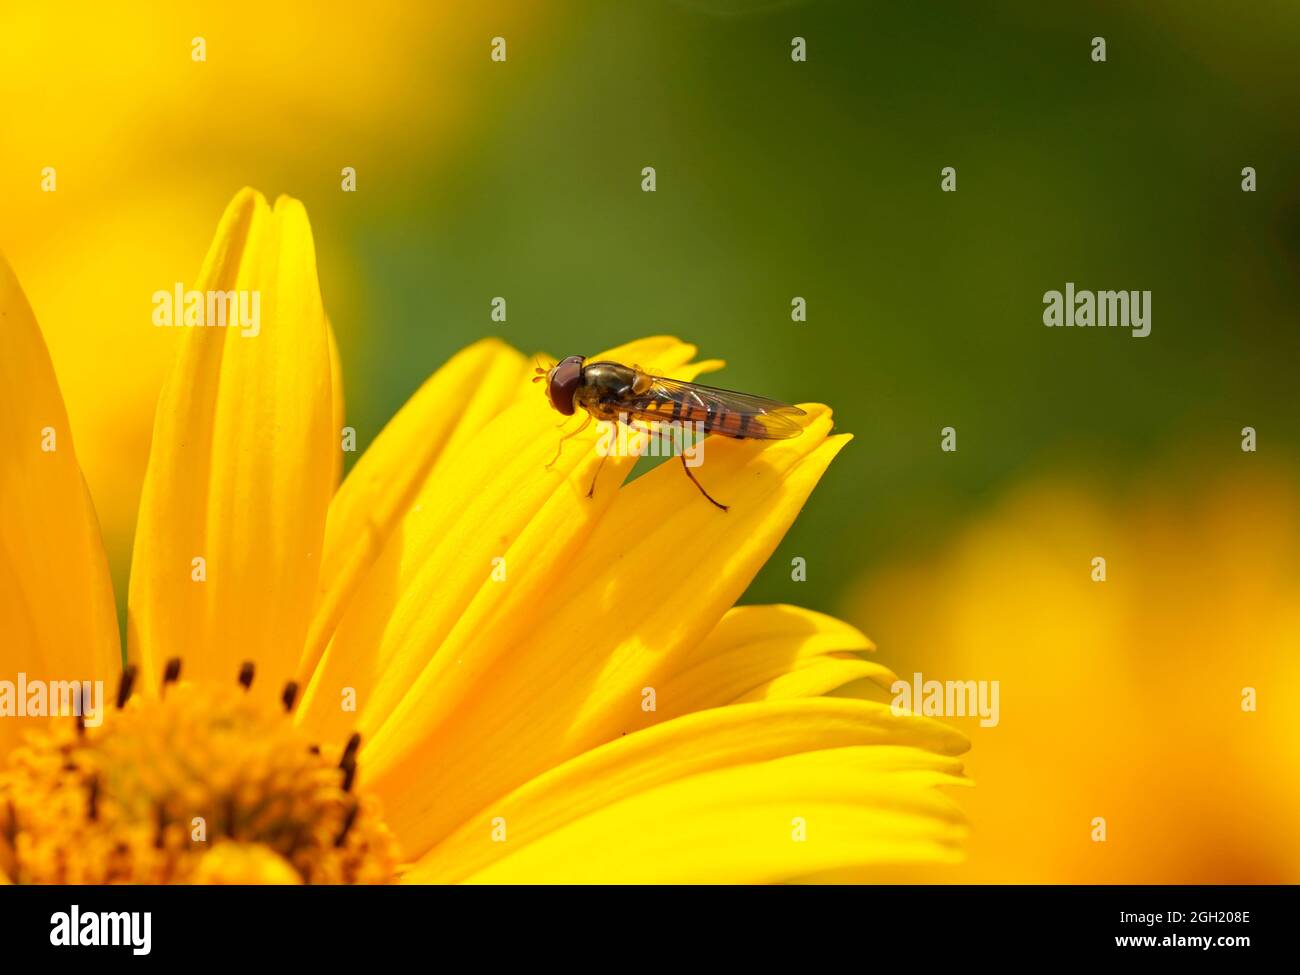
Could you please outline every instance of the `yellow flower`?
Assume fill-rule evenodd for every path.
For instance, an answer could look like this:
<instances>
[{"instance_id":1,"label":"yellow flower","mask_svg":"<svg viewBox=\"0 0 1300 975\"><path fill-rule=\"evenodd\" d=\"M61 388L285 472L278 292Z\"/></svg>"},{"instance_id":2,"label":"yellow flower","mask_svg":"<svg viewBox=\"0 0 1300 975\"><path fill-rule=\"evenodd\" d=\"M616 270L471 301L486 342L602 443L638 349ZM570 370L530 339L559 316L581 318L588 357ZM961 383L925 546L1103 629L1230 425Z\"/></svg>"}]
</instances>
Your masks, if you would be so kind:
<instances>
[{"instance_id":1,"label":"yellow flower","mask_svg":"<svg viewBox=\"0 0 1300 975\"><path fill-rule=\"evenodd\" d=\"M964 738L944 725L830 691L865 678L888 685L894 675L862 656L873 647L854 627L789 606L733 606L848 437L831 435L830 410L809 404L802 436L773 444L709 442L708 487L732 505L720 513L670 464L620 486L634 460L611 456L590 499L596 429L575 438L550 470L559 419L529 380L532 363L497 340L473 344L435 373L388 425L338 489L342 413L337 361L320 297L312 236L301 204L242 191L225 212L196 289L260 294L260 329L191 327L160 397L141 505L129 591L128 667L100 716L55 719L18 744L19 718L0 719L0 871L22 880L308 881L766 881L814 877L870 864L955 858L965 830L958 808L938 786L959 783ZM117 680L118 640L103 552L48 356L30 309L8 267L0 263L0 409L9 433L0 491L0 626L27 681ZM605 354L687 379L718 363L692 362L694 348L665 336L633 342Z\"/></svg>"}]
</instances>

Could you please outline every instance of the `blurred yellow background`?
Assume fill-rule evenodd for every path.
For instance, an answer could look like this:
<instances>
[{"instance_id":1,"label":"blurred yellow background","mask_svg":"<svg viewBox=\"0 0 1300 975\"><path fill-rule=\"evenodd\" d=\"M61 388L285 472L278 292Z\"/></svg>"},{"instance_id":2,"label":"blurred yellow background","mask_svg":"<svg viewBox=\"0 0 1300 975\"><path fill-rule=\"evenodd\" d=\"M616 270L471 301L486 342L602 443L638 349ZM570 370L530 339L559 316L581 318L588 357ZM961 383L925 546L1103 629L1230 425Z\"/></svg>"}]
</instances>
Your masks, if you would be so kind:
<instances>
[{"instance_id":1,"label":"blurred yellow background","mask_svg":"<svg viewBox=\"0 0 1300 975\"><path fill-rule=\"evenodd\" d=\"M844 615L871 628L896 672L907 679L1000 681L999 724L982 728L978 718L949 719L973 740L967 769L977 786L965 802L974 826L968 863L889 876L913 881L1139 883L1294 883L1300 880L1300 849L1294 829L1300 818L1300 654L1300 481L1244 453L1215 472L1189 462L1175 479L1171 471L1107 481L1085 471L1062 472L1023 483L939 550L865 579ZM1105 842L1093 841L1095 816L1105 818ZM1105 558L1105 581L1094 581L1093 559ZM1246 687L1253 689L1257 711L1242 710Z\"/></svg>"}]
</instances>

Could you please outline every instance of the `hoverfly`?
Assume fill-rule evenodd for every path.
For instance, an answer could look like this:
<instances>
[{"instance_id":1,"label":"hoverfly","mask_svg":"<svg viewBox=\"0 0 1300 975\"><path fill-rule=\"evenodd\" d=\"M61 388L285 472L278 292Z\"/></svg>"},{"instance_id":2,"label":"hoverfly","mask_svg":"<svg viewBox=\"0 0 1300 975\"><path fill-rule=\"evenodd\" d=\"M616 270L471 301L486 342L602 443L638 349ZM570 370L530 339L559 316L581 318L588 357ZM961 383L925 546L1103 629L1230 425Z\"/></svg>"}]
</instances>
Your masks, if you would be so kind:
<instances>
[{"instance_id":1,"label":"hoverfly","mask_svg":"<svg viewBox=\"0 0 1300 975\"><path fill-rule=\"evenodd\" d=\"M618 423L620 418L646 424L662 421L698 423L703 432L735 439L776 440L797 437L804 428L793 418L806 415L804 410L777 400L648 374L637 367L609 361L586 363L584 356L568 356L548 369L538 366L532 382L543 382L550 405L564 416L571 416L581 407L588 415L578 428L562 438L552 465L559 458L564 441L583 431L593 419ZM707 500L725 512L729 507L713 498L694 476L681 453L683 471ZM595 476L587 496L594 494Z\"/></svg>"}]
</instances>

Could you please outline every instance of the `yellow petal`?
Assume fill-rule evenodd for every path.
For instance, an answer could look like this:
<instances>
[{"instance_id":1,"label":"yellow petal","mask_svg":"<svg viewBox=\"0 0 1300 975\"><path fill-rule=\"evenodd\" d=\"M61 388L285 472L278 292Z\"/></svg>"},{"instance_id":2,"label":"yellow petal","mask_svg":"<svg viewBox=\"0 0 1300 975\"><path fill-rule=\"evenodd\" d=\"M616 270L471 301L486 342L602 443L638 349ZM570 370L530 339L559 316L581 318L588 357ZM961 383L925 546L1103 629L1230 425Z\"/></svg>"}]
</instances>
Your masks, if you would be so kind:
<instances>
[{"instance_id":1,"label":"yellow petal","mask_svg":"<svg viewBox=\"0 0 1300 975\"><path fill-rule=\"evenodd\" d=\"M879 686L887 688L897 677L892 671L875 662L856 659L827 656L816 660L803 662L791 671L772 677L735 699L734 703L820 696L860 681L870 681Z\"/></svg>"},{"instance_id":2,"label":"yellow petal","mask_svg":"<svg viewBox=\"0 0 1300 975\"><path fill-rule=\"evenodd\" d=\"M539 592L565 571L580 544L614 496L613 485L629 472L636 458L611 458L601 475L610 486L589 500L585 495L594 466L595 427L568 442L552 468L563 426L577 428L580 418L565 419L548 406L544 391L520 375L516 381L528 391L438 462L349 604L299 707L298 718L317 738L341 740L357 728L368 738L408 691L435 652L454 663L458 644L481 630L491 616L503 611L502 592L520 596ZM669 337L636 342L604 354L676 375L692 375L699 370L685 366L695 349ZM357 712L341 709L344 694L356 693Z\"/></svg>"},{"instance_id":3,"label":"yellow petal","mask_svg":"<svg viewBox=\"0 0 1300 975\"><path fill-rule=\"evenodd\" d=\"M96 518L77 460L67 416L46 345L29 304L7 261L0 255L0 437L5 445L0 455L0 639L5 647L3 680L16 681L20 671L30 680L55 681L104 680L110 695L121 667L118 628L106 559ZM5 754L29 722L10 715L0 718L0 757Z\"/></svg>"},{"instance_id":4,"label":"yellow petal","mask_svg":"<svg viewBox=\"0 0 1300 975\"><path fill-rule=\"evenodd\" d=\"M630 796L550 832L528 844L510 848L508 854L467 879L479 883L759 883L776 882L848 865L957 860L967 831L959 808L936 786L964 784L956 775L956 762L917 749L870 746L804 754L705 772Z\"/></svg>"},{"instance_id":5,"label":"yellow petal","mask_svg":"<svg viewBox=\"0 0 1300 975\"><path fill-rule=\"evenodd\" d=\"M304 682L311 675L353 589L378 556L394 528L440 460L465 443L517 395L527 364L523 356L497 339L485 339L461 351L432 375L399 411L360 458L330 504L316 606L299 673Z\"/></svg>"},{"instance_id":6,"label":"yellow petal","mask_svg":"<svg viewBox=\"0 0 1300 975\"><path fill-rule=\"evenodd\" d=\"M893 715L887 705L830 699L764 703L715 709L678 718L610 742L554 768L483 808L416 863L403 879L413 882L457 882L566 826L632 797L702 773L825 749L827 755L843 755L849 747L870 745L879 752L876 761L887 764L888 755L924 750L951 756L966 750L966 741L955 731L931 719ZM506 823L506 843L494 838L494 820ZM957 763L939 762L934 767L956 773ZM924 764L934 761L932 756L916 759Z\"/></svg>"},{"instance_id":7,"label":"yellow petal","mask_svg":"<svg viewBox=\"0 0 1300 975\"><path fill-rule=\"evenodd\" d=\"M776 546L847 436L828 437L832 417L824 406L810 405L802 436L770 444L711 440L697 476L732 508L724 513L706 502L675 463L663 464L618 492L606 511L599 489L585 516L599 521L583 546L557 561L538 560L538 549L521 549L512 582L486 594L500 609L485 622L446 641L363 752L363 776L384 798L389 820L409 856L417 855L483 804L564 760L640 726L645 688L657 686L677 671L677 654L689 654L737 599ZM524 472L523 481L537 480L535 472Z\"/></svg>"},{"instance_id":8,"label":"yellow petal","mask_svg":"<svg viewBox=\"0 0 1300 975\"><path fill-rule=\"evenodd\" d=\"M321 302L311 231L303 206L282 196L272 210L260 195L247 189L236 196L223 217L197 285L198 291L239 289L260 295L260 329L255 336L238 328L192 327L179 337L181 349L160 397L137 531L129 597L129 648L150 687L168 657L182 657L186 677L204 681L230 682L244 659L257 662L256 690L274 695L295 673L313 602L336 449L328 330Z\"/></svg>"},{"instance_id":9,"label":"yellow petal","mask_svg":"<svg viewBox=\"0 0 1300 975\"><path fill-rule=\"evenodd\" d=\"M680 670L658 686L656 711L644 712L643 725L694 711L743 701L818 695L843 683L869 677L886 684L894 679L891 671L882 665L854 656L875 648L858 629L827 615L788 605L736 607L728 611L711 633L690 652L680 655Z\"/></svg>"}]
</instances>

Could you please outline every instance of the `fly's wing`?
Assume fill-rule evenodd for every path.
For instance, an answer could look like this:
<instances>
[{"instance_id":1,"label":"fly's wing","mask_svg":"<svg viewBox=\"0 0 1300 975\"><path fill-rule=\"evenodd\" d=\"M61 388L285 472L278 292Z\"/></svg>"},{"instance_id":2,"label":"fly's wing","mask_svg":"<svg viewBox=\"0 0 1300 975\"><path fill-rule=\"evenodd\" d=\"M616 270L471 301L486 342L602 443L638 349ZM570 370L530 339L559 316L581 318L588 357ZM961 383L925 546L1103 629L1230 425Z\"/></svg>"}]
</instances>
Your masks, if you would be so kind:
<instances>
[{"instance_id":1,"label":"fly's wing","mask_svg":"<svg viewBox=\"0 0 1300 975\"><path fill-rule=\"evenodd\" d=\"M661 377L651 377L653 383L646 392L632 395L626 403L627 412L637 419L645 421L676 421L702 423L705 433L714 433L736 439L776 440L793 438L801 434L803 427L793 418L807 414L801 409L770 398L727 390Z\"/></svg>"}]
</instances>

